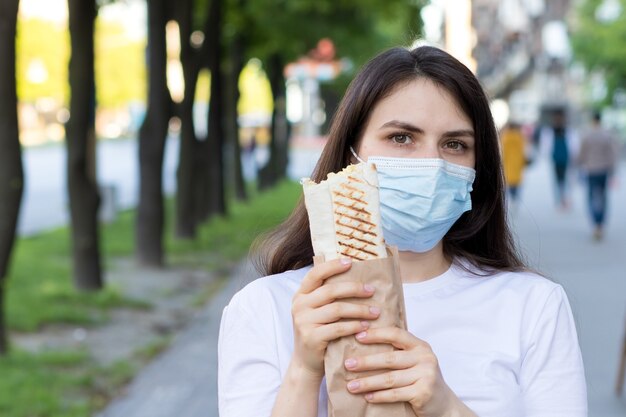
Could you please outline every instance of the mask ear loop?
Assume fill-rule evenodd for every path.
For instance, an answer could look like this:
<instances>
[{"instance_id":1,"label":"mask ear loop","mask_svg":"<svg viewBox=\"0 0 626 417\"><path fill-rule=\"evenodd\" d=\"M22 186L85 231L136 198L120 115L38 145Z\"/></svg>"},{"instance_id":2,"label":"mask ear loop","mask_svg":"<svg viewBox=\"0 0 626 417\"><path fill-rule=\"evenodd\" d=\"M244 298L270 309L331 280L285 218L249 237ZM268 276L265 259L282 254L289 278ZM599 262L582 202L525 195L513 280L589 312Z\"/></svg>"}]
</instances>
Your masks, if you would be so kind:
<instances>
[{"instance_id":1,"label":"mask ear loop","mask_svg":"<svg viewBox=\"0 0 626 417\"><path fill-rule=\"evenodd\" d=\"M366 162L360 158L355 151L351 145L349 148L352 154L359 162L364 163Z\"/></svg>"}]
</instances>

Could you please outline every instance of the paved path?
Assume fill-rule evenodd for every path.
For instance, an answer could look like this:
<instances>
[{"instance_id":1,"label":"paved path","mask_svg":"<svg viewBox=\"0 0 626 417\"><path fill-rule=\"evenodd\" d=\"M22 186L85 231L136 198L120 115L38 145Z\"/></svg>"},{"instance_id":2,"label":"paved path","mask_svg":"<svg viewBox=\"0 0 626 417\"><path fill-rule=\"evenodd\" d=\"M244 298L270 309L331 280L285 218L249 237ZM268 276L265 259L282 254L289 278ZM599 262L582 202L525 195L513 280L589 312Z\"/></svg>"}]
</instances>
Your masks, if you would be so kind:
<instances>
[{"instance_id":1,"label":"paved path","mask_svg":"<svg viewBox=\"0 0 626 417\"><path fill-rule=\"evenodd\" d=\"M620 401L613 394L620 339L623 335L626 307L626 163L622 165L618 187L612 195L609 223L611 228L603 242L593 242L587 215L582 184L574 184L572 209L566 213L558 211L553 204L549 166L538 161L527 173L522 195L523 203L512 216L512 224L530 264L564 286L570 299L577 322L586 367L589 395L590 417L624 417L626 413L626 393ZM159 357L139 375L129 388L128 395L116 401L98 417L217 417L216 380L216 344L221 310L233 294L255 275L243 264L224 289L173 343L172 348Z\"/></svg>"},{"instance_id":2,"label":"paved path","mask_svg":"<svg viewBox=\"0 0 626 417\"><path fill-rule=\"evenodd\" d=\"M626 392L620 401L613 395L618 363L620 343L625 331L626 309L626 163L622 163L617 182L612 190L606 238L599 243L590 238L592 229L587 211L585 189L582 183L574 182L571 211L563 212L556 209L552 192L552 178L548 165L540 163L528 172L522 196L525 202L512 219L520 242L531 264L548 276L563 285L569 297L577 324L587 377L590 413L589 417L626 417Z\"/></svg>"},{"instance_id":3,"label":"paved path","mask_svg":"<svg viewBox=\"0 0 626 417\"><path fill-rule=\"evenodd\" d=\"M217 338L222 310L234 293L245 285L255 276L250 264L240 264L233 277L211 302L176 339L171 348L162 354L136 377L127 391L127 395L114 402L97 417L218 417L216 368L217 356Z\"/></svg>"}]
</instances>

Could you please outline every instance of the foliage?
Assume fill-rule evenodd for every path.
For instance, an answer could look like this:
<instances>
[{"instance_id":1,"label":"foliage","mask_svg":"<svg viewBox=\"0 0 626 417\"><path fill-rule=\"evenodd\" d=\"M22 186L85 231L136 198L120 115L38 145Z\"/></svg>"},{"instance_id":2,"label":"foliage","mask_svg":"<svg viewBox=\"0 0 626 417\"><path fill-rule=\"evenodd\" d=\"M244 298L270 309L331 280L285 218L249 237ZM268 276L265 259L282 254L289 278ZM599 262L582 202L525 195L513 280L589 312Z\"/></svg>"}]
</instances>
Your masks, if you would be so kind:
<instances>
[{"instance_id":1,"label":"foliage","mask_svg":"<svg viewBox=\"0 0 626 417\"><path fill-rule=\"evenodd\" d=\"M248 1L244 10L245 17L241 20L246 26L239 28L247 31L251 35L247 38L253 47L252 54L262 58L278 53L288 60L293 60L315 47L320 38L329 37L335 42L339 56L347 57L359 64L382 48L404 43L419 32L419 8L422 3L405 0L391 0L384 2L373 0L320 0L316 1L300 0L265 0L263 1Z\"/></svg>"},{"instance_id":2,"label":"foliage","mask_svg":"<svg viewBox=\"0 0 626 417\"><path fill-rule=\"evenodd\" d=\"M234 35L243 36L246 45L248 58L256 57L264 61L273 54L278 54L287 62L293 61L302 56L315 47L318 41L323 38L331 38L335 44L339 58L347 58L357 67L382 49L393 46L410 44L421 32L421 23L419 12L425 0L390 0L383 2L376 0L229 0L224 30L225 38L228 42Z\"/></svg>"},{"instance_id":3,"label":"foliage","mask_svg":"<svg viewBox=\"0 0 626 417\"><path fill-rule=\"evenodd\" d=\"M107 108L119 107L134 101L145 101L146 95L146 77L145 54L146 42L129 38L124 29L121 25L113 22L97 19L95 39L97 101L99 106Z\"/></svg>"},{"instance_id":4,"label":"foliage","mask_svg":"<svg viewBox=\"0 0 626 417\"><path fill-rule=\"evenodd\" d=\"M16 65L18 92L19 99L23 101L32 102L38 98L45 97L53 98L60 103L66 103L69 91L68 80L68 61L70 54L69 33L66 27L55 23L38 19L18 19L16 45L17 60ZM38 76L42 77L37 80Z\"/></svg>"},{"instance_id":5,"label":"foliage","mask_svg":"<svg viewBox=\"0 0 626 417\"><path fill-rule=\"evenodd\" d=\"M69 103L68 64L70 56L69 31L65 25L43 20L31 18L32 19L18 19L18 32L16 41L18 96L21 101L34 102L40 98L52 98L59 104ZM131 101L145 101L145 41L134 40L125 35L123 26L119 23L97 19L96 24L96 76L98 105L102 107L120 107ZM38 81L31 77L38 72L45 77Z\"/></svg>"},{"instance_id":6,"label":"foliage","mask_svg":"<svg viewBox=\"0 0 626 417\"><path fill-rule=\"evenodd\" d=\"M240 114L244 114L256 112L271 112L273 106L271 92L271 87L259 60L253 59L244 67L240 75L239 86L241 93L238 105L238 110Z\"/></svg>"},{"instance_id":7,"label":"foliage","mask_svg":"<svg viewBox=\"0 0 626 417\"><path fill-rule=\"evenodd\" d=\"M613 21L601 21L596 18L596 11L604 0L584 0L578 6L573 26L572 44L575 56L588 70L601 72L605 76L609 93L607 97L609 100L616 88L626 88L626 45L624 41L626 37L626 0L617 0L621 3L622 11Z\"/></svg>"}]
</instances>

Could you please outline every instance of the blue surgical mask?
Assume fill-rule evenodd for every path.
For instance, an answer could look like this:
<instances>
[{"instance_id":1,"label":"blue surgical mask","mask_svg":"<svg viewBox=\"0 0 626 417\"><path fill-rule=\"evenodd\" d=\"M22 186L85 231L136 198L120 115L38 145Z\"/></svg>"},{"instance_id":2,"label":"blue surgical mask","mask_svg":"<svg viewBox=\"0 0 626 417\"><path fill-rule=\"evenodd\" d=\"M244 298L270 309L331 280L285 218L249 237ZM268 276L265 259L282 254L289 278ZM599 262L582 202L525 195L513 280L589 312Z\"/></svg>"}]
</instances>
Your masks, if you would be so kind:
<instances>
[{"instance_id":1,"label":"blue surgical mask","mask_svg":"<svg viewBox=\"0 0 626 417\"><path fill-rule=\"evenodd\" d=\"M431 250L445 235L464 212L471 210L471 192L475 174L474 169L433 158L423 159L380 157L369 157L367 162L375 164L378 174L380 198L380 207L384 238L387 244L397 246L398 250L422 253ZM351 147L351 152L359 161L363 162Z\"/></svg>"}]
</instances>

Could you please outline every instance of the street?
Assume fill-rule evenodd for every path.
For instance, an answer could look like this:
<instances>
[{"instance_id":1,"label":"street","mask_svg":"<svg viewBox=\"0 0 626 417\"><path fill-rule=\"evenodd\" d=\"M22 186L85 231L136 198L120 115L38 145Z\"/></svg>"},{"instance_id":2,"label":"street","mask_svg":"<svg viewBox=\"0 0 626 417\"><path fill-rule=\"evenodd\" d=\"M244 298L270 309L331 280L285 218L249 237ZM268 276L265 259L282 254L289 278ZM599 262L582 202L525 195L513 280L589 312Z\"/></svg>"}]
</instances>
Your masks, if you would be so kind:
<instances>
[{"instance_id":1,"label":"street","mask_svg":"<svg viewBox=\"0 0 626 417\"><path fill-rule=\"evenodd\" d=\"M65 225L69 218L66 179L66 168L65 147L61 144L50 144L42 147L23 148L23 158L25 177L25 187L18 227L18 234L25 236ZM114 202L103 201L103 206L111 203L118 209L135 207L138 197L138 151L137 141L132 139L99 140L97 150L97 173L99 185L114 190ZM176 188L176 174L179 143L177 137L169 137L166 144L163 168L163 186L165 194L172 195ZM288 171L290 178L295 179L310 175L317 158L317 151L297 150L292 151L290 164ZM267 159L266 148L257 148L258 159ZM253 166L247 166L245 172L249 179L254 177ZM243 158L244 164L253 165L255 163Z\"/></svg>"},{"instance_id":2,"label":"street","mask_svg":"<svg viewBox=\"0 0 626 417\"><path fill-rule=\"evenodd\" d=\"M66 179L66 150L62 144L51 144L43 146L23 149L25 187L17 233L23 236L65 225L69 218ZM116 198L115 204L119 209L132 207L137 203L138 189L138 158L137 141L131 139L99 140L97 148L97 174L99 186L114 186ZM170 137L166 143L163 174L163 186L166 194L172 194L175 189L175 175L178 156L178 139Z\"/></svg>"}]
</instances>

